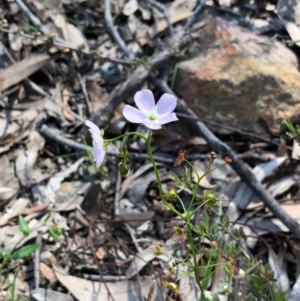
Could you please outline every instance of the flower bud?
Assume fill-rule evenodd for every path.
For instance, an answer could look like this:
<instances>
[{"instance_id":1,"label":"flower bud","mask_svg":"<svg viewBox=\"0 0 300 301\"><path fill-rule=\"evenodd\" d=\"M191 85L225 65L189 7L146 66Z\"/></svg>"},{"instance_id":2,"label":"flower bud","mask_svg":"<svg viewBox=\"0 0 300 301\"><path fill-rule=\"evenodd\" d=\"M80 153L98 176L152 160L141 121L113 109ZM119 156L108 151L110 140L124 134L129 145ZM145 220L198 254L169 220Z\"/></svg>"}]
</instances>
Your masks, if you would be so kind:
<instances>
[{"instance_id":1,"label":"flower bud","mask_svg":"<svg viewBox=\"0 0 300 301\"><path fill-rule=\"evenodd\" d=\"M164 190L164 195L167 201L172 201L177 198L177 192L174 186L170 187L168 190Z\"/></svg>"},{"instance_id":2,"label":"flower bud","mask_svg":"<svg viewBox=\"0 0 300 301\"><path fill-rule=\"evenodd\" d=\"M123 146L120 150L120 151L118 156L121 160L118 166L118 169L120 173L123 177L126 177L128 174L130 170L129 165L129 154L126 148L126 147ZM102 132L101 133L102 135Z\"/></svg>"},{"instance_id":3,"label":"flower bud","mask_svg":"<svg viewBox=\"0 0 300 301\"><path fill-rule=\"evenodd\" d=\"M240 269L238 273L238 277L243 279L244 277L245 279L246 274L244 270Z\"/></svg>"},{"instance_id":4,"label":"flower bud","mask_svg":"<svg viewBox=\"0 0 300 301\"><path fill-rule=\"evenodd\" d=\"M214 191L210 190L205 190L203 196L203 202L208 205L214 205L220 201L218 197L215 195Z\"/></svg>"},{"instance_id":5,"label":"flower bud","mask_svg":"<svg viewBox=\"0 0 300 301\"><path fill-rule=\"evenodd\" d=\"M121 161L118 165L118 169L121 175L124 177L128 176L130 169L128 165L123 161Z\"/></svg>"},{"instance_id":6,"label":"flower bud","mask_svg":"<svg viewBox=\"0 0 300 301\"><path fill-rule=\"evenodd\" d=\"M210 155L210 159L213 161L215 158L216 160L217 154L213 151L211 151Z\"/></svg>"},{"instance_id":7,"label":"flower bud","mask_svg":"<svg viewBox=\"0 0 300 301\"><path fill-rule=\"evenodd\" d=\"M232 163L232 158L230 156L226 156L224 159L225 163L228 164Z\"/></svg>"}]
</instances>

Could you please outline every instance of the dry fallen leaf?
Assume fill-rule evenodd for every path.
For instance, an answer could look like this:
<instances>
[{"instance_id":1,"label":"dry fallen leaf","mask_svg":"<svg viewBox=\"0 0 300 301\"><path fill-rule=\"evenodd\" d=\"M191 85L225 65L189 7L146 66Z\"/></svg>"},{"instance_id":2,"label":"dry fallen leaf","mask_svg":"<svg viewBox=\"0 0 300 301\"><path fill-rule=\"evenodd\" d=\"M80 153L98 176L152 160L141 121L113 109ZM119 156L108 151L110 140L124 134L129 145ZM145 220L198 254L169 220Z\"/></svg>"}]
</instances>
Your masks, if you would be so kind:
<instances>
[{"instance_id":1,"label":"dry fallen leaf","mask_svg":"<svg viewBox=\"0 0 300 301\"><path fill-rule=\"evenodd\" d=\"M105 258L106 254L105 250L103 249L105 248L100 247L96 252L96 257L101 260Z\"/></svg>"},{"instance_id":2,"label":"dry fallen leaf","mask_svg":"<svg viewBox=\"0 0 300 301\"><path fill-rule=\"evenodd\" d=\"M9 38L9 43L12 50L18 52L16 51L20 51L23 45L23 37L19 34L15 34L12 32L16 32L20 29L19 28L15 23L11 23L13 24L10 24L10 31L11 31L8 36Z\"/></svg>"},{"instance_id":3,"label":"dry fallen leaf","mask_svg":"<svg viewBox=\"0 0 300 301\"><path fill-rule=\"evenodd\" d=\"M0 226L6 225L7 223L10 219L19 215L23 212L29 203L29 199L21 198L17 199L11 208L7 209L7 212L3 215L0 218Z\"/></svg>"},{"instance_id":4,"label":"dry fallen leaf","mask_svg":"<svg viewBox=\"0 0 300 301\"><path fill-rule=\"evenodd\" d=\"M10 87L18 83L34 73L45 65L50 59L51 58L47 55L34 55L29 58L27 58L8 67L0 72L0 92L1 92Z\"/></svg>"},{"instance_id":5,"label":"dry fallen leaf","mask_svg":"<svg viewBox=\"0 0 300 301\"><path fill-rule=\"evenodd\" d=\"M31 293L31 297L32 297L34 301L74 301L74 299L70 296L67 295L53 290L41 288L37 288L39 289L32 290Z\"/></svg>"},{"instance_id":6,"label":"dry fallen leaf","mask_svg":"<svg viewBox=\"0 0 300 301\"><path fill-rule=\"evenodd\" d=\"M69 103L68 102L70 99L71 92L70 90L65 88L65 89L62 90L62 101L65 107L70 109ZM75 117L69 113L65 110L63 110L63 113L67 120L68 118L68 120L73 122L75 121Z\"/></svg>"},{"instance_id":7,"label":"dry fallen leaf","mask_svg":"<svg viewBox=\"0 0 300 301\"><path fill-rule=\"evenodd\" d=\"M26 137L34 126L36 122L41 116L36 110L27 110L25 111L14 111L9 115L4 112L0 112L0 153L4 152L10 149L10 147L21 140ZM1 78L1 72L0 75Z\"/></svg>"},{"instance_id":8,"label":"dry fallen leaf","mask_svg":"<svg viewBox=\"0 0 300 301\"><path fill-rule=\"evenodd\" d=\"M64 39L69 42L72 43L74 48L76 48L84 44L86 47L82 50L89 53L89 50L88 41L80 30L72 24L66 21L64 16L59 14L56 14L52 16L52 18L55 25L55 26L61 29Z\"/></svg>"},{"instance_id":9,"label":"dry fallen leaf","mask_svg":"<svg viewBox=\"0 0 300 301\"><path fill-rule=\"evenodd\" d=\"M130 0L126 2L123 8L122 12L125 16L129 16L133 14L139 7L139 5L137 1L138 0Z\"/></svg>"},{"instance_id":10,"label":"dry fallen leaf","mask_svg":"<svg viewBox=\"0 0 300 301\"><path fill-rule=\"evenodd\" d=\"M48 267L45 263L41 262L40 265L40 270L44 277L50 281L48 282L52 282L51 283L55 281L56 279L55 273L54 272L52 268Z\"/></svg>"},{"instance_id":11,"label":"dry fallen leaf","mask_svg":"<svg viewBox=\"0 0 300 301\"><path fill-rule=\"evenodd\" d=\"M80 301L92 300L95 301L107 301L111 300L109 295L107 289L113 293L114 301L127 301L144 300L147 296L149 291L152 284L152 279L141 279L138 281L133 281L129 280L127 281L107 282L106 285L100 282L86 280L66 274L64 270L56 264L55 260L54 258L52 263L56 276L61 283L70 291L72 295ZM162 301L163 299L158 297L155 292L153 300Z\"/></svg>"}]
</instances>

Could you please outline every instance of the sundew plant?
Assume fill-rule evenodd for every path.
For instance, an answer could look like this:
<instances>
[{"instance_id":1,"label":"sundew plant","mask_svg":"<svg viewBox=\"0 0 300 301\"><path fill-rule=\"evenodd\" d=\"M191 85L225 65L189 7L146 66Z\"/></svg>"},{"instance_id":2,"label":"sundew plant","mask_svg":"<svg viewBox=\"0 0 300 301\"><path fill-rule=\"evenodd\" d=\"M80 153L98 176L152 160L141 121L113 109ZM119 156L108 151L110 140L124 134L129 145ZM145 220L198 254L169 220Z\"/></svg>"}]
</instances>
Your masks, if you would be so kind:
<instances>
[{"instance_id":1,"label":"sundew plant","mask_svg":"<svg viewBox=\"0 0 300 301\"><path fill-rule=\"evenodd\" d=\"M175 269L181 265L185 265L190 275L198 288L198 300L220 300L221 295L227 296L227 300L274 300L278 301L287 300L285 296L276 290L274 274L268 266L264 266L261 261L254 260L243 248L244 237L243 228L231 225L229 217L224 214L222 206L222 201L214 190L207 190L199 195L199 185L204 176L213 171L212 164L216 157L216 153L211 152L210 159L206 173L200 176L194 166L186 159L187 152L180 151L176 161L176 166L184 164L185 173L183 177L170 176L171 184L168 189L165 189L159 174L151 146L151 139L152 131L160 129L167 123L178 121L175 111L177 103L176 97L168 93L163 94L156 104L153 94L150 90L145 89L136 93L134 97L136 107L126 105L123 110L124 117L131 123L142 124L150 130L146 137L138 132L128 132L118 137L111 139L104 139L104 132L88 119L85 123L88 127L93 139L93 147L92 152L95 163L98 168L103 164L107 146L111 142L123 138L123 144L120 150L120 158L119 171L124 176L129 172L129 155L127 151L126 144L130 136L137 136L145 141L149 157L155 174L160 201L173 213L175 218L169 223L168 228L177 241L183 245L184 255L180 258L174 258L170 256L170 260L161 276L160 285L165 289L167 300L181 300L185 298L184 293L179 286L179 281L176 277ZM163 243L155 242L152 247L154 257L164 253ZM190 193L190 201L186 206L179 195L185 187ZM221 275L219 280L221 284L218 288L211 292L211 283L214 275ZM191 181L190 175L192 171L196 174L196 181ZM226 157L223 164L231 164L231 158ZM200 221L195 219L196 215L201 217Z\"/></svg>"}]
</instances>

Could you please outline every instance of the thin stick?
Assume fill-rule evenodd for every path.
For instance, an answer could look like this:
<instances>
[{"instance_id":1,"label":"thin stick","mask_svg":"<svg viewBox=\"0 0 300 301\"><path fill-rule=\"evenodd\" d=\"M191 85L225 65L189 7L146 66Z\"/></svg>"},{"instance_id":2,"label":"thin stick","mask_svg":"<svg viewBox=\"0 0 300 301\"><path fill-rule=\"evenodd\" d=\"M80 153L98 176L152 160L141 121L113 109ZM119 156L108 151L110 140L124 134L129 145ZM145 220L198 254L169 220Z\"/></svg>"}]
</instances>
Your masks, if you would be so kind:
<instances>
[{"instance_id":1,"label":"thin stick","mask_svg":"<svg viewBox=\"0 0 300 301\"><path fill-rule=\"evenodd\" d=\"M192 24L193 24L199 12L200 12L206 1L207 0L200 0L200 1L198 5L192 15L187 21L183 28L185 32Z\"/></svg>"},{"instance_id":2,"label":"thin stick","mask_svg":"<svg viewBox=\"0 0 300 301\"><path fill-rule=\"evenodd\" d=\"M117 176L117 178L115 190L114 201L114 214L113 218L116 219L120 218L119 217L119 203L120 193L121 179L121 175L118 171Z\"/></svg>"},{"instance_id":3,"label":"thin stick","mask_svg":"<svg viewBox=\"0 0 300 301\"><path fill-rule=\"evenodd\" d=\"M110 298L114 301L116 301L115 300L107 284L107 283L103 277L103 273L102 272L101 267L99 264L99 262L96 256L96 252L94 244L93 237L95 235L92 229L92 225L90 223L89 225L89 234L88 238L89 244L92 250L93 255L95 264L97 265L99 274L101 281L104 285L107 291L108 295L108 301ZM99 288L100 290L100 287Z\"/></svg>"},{"instance_id":4,"label":"thin stick","mask_svg":"<svg viewBox=\"0 0 300 301\"><path fill-rule=\"evenodd\" d=\"M16 0L16 1L20 8L26 16L33 24L33 25L37 27L40 32L49 37L51 33L50 32L48 28L42 24L38 18L31 12L23 2L22 0ZM58 37L54 39L65 47L69 47L68 48L73 46L72 44L59 37Z\"/></svg>"},{"instance_id":5,"label":"thin stick","mask_svg":"<svg viewBox=\"0 0 300 301\"><path fill-rule=\"evenodd\" d=\"M153 280L152 284L149 291L146 301L151 301L153 296L154 291L156 284L156 280Z\"/></svg>"},{"instance_id":6,"label":"thin stick","mask_svg":"<svg viewBox=\"0 0 300 301\"><path fill-rule=\"evenodd\" d=\"M85 103L86 101L88 116L86 117L90 117L91 116L93 111L92 108L89 96L87 92L85 83L82 78L80 74L78 74L78 75L80 82L81 88L85 98Z\"/></svg>"},{"instance_id":7,"label":"thin stick","mask_svg":"<svg viewBox=\"0 0 300 301\"><path fill-rule=\"evenodd\" d=\"M165 5L154 0L145 0L160 10L164 15L164 17L166 21L171 38L172 37L175 35L175 31L173 26L170 20L168 11L165 6Z\"/></svg>"},{"instance_id":8,"label":"thin stick","mask_svg":"<svg viewBox=\"0 0 300 301\"><path fill-rule=\"evenodd\" d=\"M88 150L90 151L93 149L89 146L85 146L85 145L66 138L61 136L56 132L55 132L48 127L47 125L43 124L39 130L39 133L44 136L51 140L55 141L62 145L71 147L72 148L77 150L84 151Z\"/></svg>"},{"instance_id":9,"label":"thin stick","mask_svg":"<svg viewBox=\"0 0 300 301\"><path fill-rule=\"evenodd\" d=\"M104 57L92 51L88 53L84 51L85 50L74 46L75 45L71 45L65 46L67 45L62 44L55 40L53 42L51 39L51 43L54 45L64 49L64 47L77 52L81 52L87 55L89 55L96 59L100 60L104 62L110 62L126 66L131 66L132 63L129 59L128 61L124 60L107 57ZM0 27L0 32L4 32L10 34L19 35L26 38L34 40L39 43L44 44L49 42L49 38L47 35L45 40L45 36L39 37L21 32L12 31L7 29L1 28Z\"/></svg>"},{"instance_id":10,"label":"thin stick","mask_svg":"<svg viewBox=\"0 0 300 301\"><path fill-rule=\"evenodd\" d=\"M63 103L51 95L46 92L41 88L33 82L31 80L27 79L27 81L32 88L37 92L53 102L74 117L74 118L82 123L85 123L85 119L65 106Z\"/></svg>"},{"instance_id":11,"label":"thin stick","mask_svg":"<svg viewBox=\"0 0 300 301\"><path fill-rule=\"evenodd\" d=\"M125 43L122 39L118 32L113 23L112 17L110 9L110 0L104 0L105 14L105 22L108 30L115 41L124 53L127 56L132 58L134 56L133 55L129 49L128 49L126 44Z\"/></svg>"}]
</instances>

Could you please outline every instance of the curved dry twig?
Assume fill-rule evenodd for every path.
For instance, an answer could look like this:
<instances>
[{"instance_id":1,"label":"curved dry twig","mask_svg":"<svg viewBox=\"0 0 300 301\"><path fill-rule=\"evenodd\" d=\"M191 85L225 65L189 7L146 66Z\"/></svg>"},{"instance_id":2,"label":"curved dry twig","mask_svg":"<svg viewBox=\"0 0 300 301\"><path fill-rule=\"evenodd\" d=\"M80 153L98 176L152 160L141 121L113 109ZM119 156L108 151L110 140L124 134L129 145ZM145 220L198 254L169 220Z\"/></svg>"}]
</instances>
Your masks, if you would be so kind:
<instances>
[{"instance_id":1,"label":"curved dry twig","mask_svg":"<svg viewBox=\"0 0 300 301\"><path fill-rule=\"evenodd\" d=\"M169 15L167 8L163 4L158 2L154 0L145 0L160 10L164 15L164 17L166 21L171 38L172 37L175 35L175 31L173 26L170 20Z\"/></svg>"},{"instance_id":2,"label":"curved dry twig","mask_svg":"<svg viewBox=\"0 0 300 301\"><path fill-rule=\"evenodd\" d=\"M33 25L37 27L39 31L43 33L46 36L50 36L51 33L47 27L43 25L40 21L27 7L23 2L22 0L16 0L16 1L20 8L26 16L33 24ZM59 37L58 37L54 40L61 44L65 47L72 48L73 46L72 44Z\"/></svg>"},{"instance_id":3,"label":"curved dry twig","mask_svg":"<svg viewBox=\"0 0 300 301\"><path fill-rule=\"evenodd\" d=\"M110 7L110 0L104 0L104 4L105 14L104 13L105 21L106 25L108 30L114 39L115 41L124 53L127 56L131 58L133 57L133 55L131 51L130 51L125 43L122 39L118 32L113 23Z\"/></svg>"},{"instance_id":4,"label":"curved dry twig","mask_svg":"<svg viewBox=\"0 0 300 301\"><path fill-rule=\"evenodd\" d=\"M207 0L200 0L199 4L198 5L194 11L192 15L187 21L183 28L185 32L192 24L193 24L199 12L200 12L206 1Z\"/></svg>"}]
</instances>

